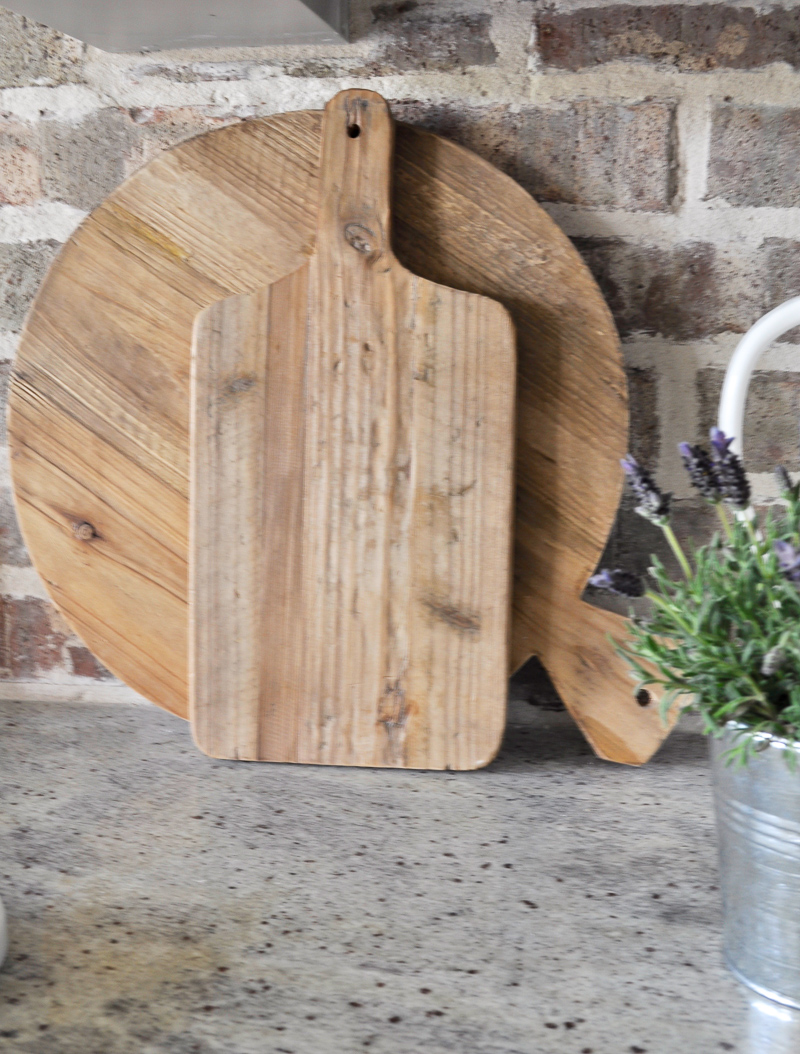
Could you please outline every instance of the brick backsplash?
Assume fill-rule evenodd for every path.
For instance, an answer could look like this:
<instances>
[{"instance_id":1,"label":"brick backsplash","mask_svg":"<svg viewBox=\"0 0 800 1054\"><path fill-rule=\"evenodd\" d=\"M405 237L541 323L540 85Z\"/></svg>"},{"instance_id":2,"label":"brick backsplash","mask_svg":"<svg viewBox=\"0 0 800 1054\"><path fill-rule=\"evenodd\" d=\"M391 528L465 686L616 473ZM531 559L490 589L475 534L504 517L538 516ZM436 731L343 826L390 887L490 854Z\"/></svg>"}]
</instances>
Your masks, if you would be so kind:
<instances>
[{"instance_id":1,"label":"brick backsplash","mask_svg":"<svg viewBox=\"0 0 800 1054\"><path fill-rule=\"evenodd\" d=\"M570 236L600 285L622 335L631 399L631 448L675 494L678 532L702 538L712 524L686 486L675 451L678 440L700 437L713 421L725 366L739 337L765 310L800 292L800 4L582 4L577 0L352 0L352 43L329 46L210 50L109 56L0 8L0 400L5 401L9 364L28 307L59 246L90 209L131 172L177 142L224 124L294 108L318 108L343 86L371 86L389 98L396 117L456 140L510 174L536 197ZM17 528L6 474L0 485L0 678L66 685L114 684L46 599ZM770 499L770 468L777 459L800 471L800 336L791 333L768 353L753 384L745 443L758 501ZM615 564L644 568L659 538L624 504L607 551Z\"/></svg>"},{"instance_id":2,"label":"brick backsplash","mask_svg":"<svg viewBox=\"0 0 800 1054\"><path fill-rule=\"evenodd\" d=\"M750 69L781 61L796 66L800 63L800 10L778 8L763 12L750 7L716 4L676 4L588 6L575 10L560 11L553 7L545 7L537 18L538 51L544 63L553 67L574 70L616 60L637 60L675 67L683 71L700 72L723 68Z\"/></svg>"},{"instance_id":3,"label":"brick backsplash","mask_svg":"<svg viewBox=\"0 0 800 1054\"><path fill-rule=\"evenodd\" d=\"M715 108L712 120L708 182L709 197L719 197L731 205L793 207L800 205L800 109L769 106L744 106L723 103Z\"/></svg>"}]
</instances>

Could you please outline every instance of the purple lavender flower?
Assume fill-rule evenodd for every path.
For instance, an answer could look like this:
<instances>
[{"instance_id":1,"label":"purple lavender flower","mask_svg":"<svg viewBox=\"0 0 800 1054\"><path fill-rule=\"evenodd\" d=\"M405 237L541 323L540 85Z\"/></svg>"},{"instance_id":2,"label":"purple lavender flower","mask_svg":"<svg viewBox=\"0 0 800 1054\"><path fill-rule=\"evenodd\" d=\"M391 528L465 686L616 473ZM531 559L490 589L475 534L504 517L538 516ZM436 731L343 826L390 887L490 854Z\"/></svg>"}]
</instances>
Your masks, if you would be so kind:
<instances>
[{"instance_id":1,"label":"purple lavender flower","mask_svg":"<svg viewBox=\"0 0 800 1054\"><path fill-rule=\"evenodd\" d=\"M632 455L629 454L620 462L627 476L632 489L638 500L636 512L657 524L662 525L668 523L671 493L663 493L657 486L650 473L640 465Z\"/></svg>"},{"instance_id":2,"label":"purple lavender flower","mask_svg":"<svg viewBox=\"0 0 800 1054\"><path fill-rule=\"evenodd\" d=\"M730 446L733 442L733 437L727 437L723 431L717 427L712 427L710 431L711 444L715 454L718 457L724 457L729 451Z\"/></svg>"},{"instance_id":3,"label":"purple lavender flower","mask_svg":"<svg viewBox=\"0 0 800 1054\"><path fill-rule=\"evenodd\" d=\"M730 448L734 438L726 436L719 428L713 427L710 432L711 438L713 466L722 500L738 509L746 509L750 503L750 485L739 457Z\"/></svg>"},{"instance_id":4,"label":"purple lavender flower","mask_svg":"<svg viewBox=\"0 0 800 1054\"><path fill-rule=\"evenodd\" d=\"M713 461L707 450L699 445L691 445L686 442L681 442L678 447L693 486L697 489L707 501L716 504L722 499Z\"/></svg>"},{"instance_id":5,"label":"purple lavender flower","mask_svg":"<svg viewBox=\"0 0 800 1054\"><path fill-rule=\"evenodd\" d=\"M616 595L631 598L641 597L644 593L644 589L641 579L636 575L619 569L613 570L603 569L589 580L589 585Z\"/></svg>"},{"instance_id":6,"label":"purple lavender flower","mask_svg":"<svg viewBox=\"0 0 800 1054\"><path fill-rule=\"evenodd\" d=\"M777 556L780 569L785 576L791 581L796 583L800 583L800 554L791 543L782 540L778 540L773 543L774 550Z\"/></svg>"}]
</instances>

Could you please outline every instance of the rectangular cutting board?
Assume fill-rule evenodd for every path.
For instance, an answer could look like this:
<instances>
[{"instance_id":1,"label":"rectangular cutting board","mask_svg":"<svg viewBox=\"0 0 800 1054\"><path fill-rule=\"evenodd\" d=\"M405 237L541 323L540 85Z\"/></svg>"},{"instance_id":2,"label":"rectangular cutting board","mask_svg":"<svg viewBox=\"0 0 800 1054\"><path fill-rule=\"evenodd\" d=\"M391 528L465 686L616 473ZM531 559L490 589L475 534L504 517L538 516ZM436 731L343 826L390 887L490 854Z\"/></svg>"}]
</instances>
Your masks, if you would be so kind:
<instances>
[{"instance_id":1,"label":"rectangular cutting board","mask_svg":"<svg viewBox=\"0 0 800 1054\"><path fill-rule=\"evenodd\" d=\"M305 266L262 290L216 303L198 315L193 337L190 460L190 718L196 743L211 756L251 760L469 770L487 764L498 750L505 723L510 596L515 350L514 330L506 309L486 297L460 292L415 276L397 262L390 243L390 182L394 127L385 101L370 91L350 90L335 96L324 112L316 252Z\"/></svg>"}]
</instances>

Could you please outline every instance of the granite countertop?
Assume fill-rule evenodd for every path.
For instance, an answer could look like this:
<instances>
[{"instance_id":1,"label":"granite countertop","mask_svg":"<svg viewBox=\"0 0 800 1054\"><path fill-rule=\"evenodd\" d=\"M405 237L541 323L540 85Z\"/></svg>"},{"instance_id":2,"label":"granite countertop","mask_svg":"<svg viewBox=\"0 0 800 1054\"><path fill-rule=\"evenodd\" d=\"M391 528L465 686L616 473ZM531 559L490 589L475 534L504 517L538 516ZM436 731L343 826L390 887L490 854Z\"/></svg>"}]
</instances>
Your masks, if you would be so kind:
<instances>
[{"instance_id":1,"label":"granite countertop","mask_svg":"<svg viewBox=\"0 0 800 1054\"><path fill-rule=\"evenodd\" d=\"M638 771L595 760L567 716L512 701L504 750L488 770L463 774L334 769L218 762L196 752L185 723L148 705L0 703L0 890L9 914L12 948L0 976L0 1048L4 1054L415 1054L716 1054L723 1051L780 1053L800 1050L800 1015L749 996L722 968L714 833L705 741L692 725L681 726L653 762Z\"/></svg>"}]
</instances>

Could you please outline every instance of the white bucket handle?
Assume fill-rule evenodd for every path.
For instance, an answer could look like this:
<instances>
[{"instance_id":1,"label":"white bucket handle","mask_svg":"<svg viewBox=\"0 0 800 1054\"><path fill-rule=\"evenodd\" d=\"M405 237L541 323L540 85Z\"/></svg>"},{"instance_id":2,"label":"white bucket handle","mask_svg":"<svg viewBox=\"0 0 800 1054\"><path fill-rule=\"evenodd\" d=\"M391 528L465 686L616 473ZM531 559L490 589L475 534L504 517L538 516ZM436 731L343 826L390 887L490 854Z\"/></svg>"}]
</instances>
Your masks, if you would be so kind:
<instances>
[{"instance_id":1,"label":"white bucket handle","mask_svg":"<svg viewBox=\"0 0 800 1054\"><path fill-rule=\"evenodd\" d=\"M800 297L795 297L769 312L756 322L740 341L735 350L728 366L722 390L719 409L718 426L726 435L734 438L732 448L737 454L742 455L745 406L751 377L758 359L772 342L789 330L800 324Z\"/></svg>"}]
</instances>

